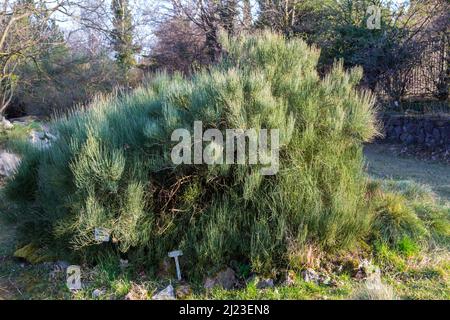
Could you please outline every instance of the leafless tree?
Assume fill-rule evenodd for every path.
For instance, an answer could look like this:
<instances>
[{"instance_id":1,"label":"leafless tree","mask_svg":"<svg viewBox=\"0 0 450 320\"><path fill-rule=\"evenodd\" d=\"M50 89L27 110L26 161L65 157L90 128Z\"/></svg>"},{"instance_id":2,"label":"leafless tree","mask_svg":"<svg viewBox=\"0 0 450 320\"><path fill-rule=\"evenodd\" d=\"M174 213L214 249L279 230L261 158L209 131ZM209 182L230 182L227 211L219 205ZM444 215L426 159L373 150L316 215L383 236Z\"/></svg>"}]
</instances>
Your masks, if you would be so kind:
<instances>
[{"instance_id":1,"label":"leafless tree","mask_svg":"<svg viewBox=\"0 0 450 320\"><path fill-rule=\"evenodd\" d=\"M3 115L6 109L11 102L16 84L18 80L17 76L14 72L19 64L27 60L36 60L42 49L52 45L59 40L52 37L52 30L49 24L50 19L55 12L61 11L68 2L65 0L43 0L31 2L27 1L2 0L0 8L0 115Z\"/></svg>"}]
</instances>

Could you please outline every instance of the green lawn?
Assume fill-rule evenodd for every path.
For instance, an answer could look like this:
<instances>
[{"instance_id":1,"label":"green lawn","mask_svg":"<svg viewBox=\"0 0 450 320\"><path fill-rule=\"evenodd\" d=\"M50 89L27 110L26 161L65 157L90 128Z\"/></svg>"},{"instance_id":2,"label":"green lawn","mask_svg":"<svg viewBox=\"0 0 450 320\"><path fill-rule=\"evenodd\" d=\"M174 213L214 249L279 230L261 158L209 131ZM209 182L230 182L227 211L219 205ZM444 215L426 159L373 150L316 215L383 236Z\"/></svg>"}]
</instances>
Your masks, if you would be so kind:
<instances>
[{"instance_id":1,"label":"green lawn","mask_svg":"<svg viewBox=\"0 0 450 320\"><path fill-rule=\"evenodd\" d=\"M389 178L396 180L407 180L422 184L429 186L432 190L444 200L450 201L450 165L437 162L426 162L412 158L406 158L397 156L391 152L385 145L372 144L365 147L365 153L368 167L368 171L371 176L384 179Z\"/></svg>"}]
</instances>

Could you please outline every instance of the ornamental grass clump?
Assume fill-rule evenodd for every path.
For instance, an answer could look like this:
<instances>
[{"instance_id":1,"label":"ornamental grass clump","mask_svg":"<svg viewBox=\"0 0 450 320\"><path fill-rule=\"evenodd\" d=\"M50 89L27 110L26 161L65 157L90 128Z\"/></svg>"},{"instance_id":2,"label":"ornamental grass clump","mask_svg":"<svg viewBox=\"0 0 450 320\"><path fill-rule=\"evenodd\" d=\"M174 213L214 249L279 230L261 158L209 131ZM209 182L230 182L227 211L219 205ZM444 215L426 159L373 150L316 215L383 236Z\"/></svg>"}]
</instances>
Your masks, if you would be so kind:
<instances>
[{"instance_id":1,"label":"ornamental grass clump","mask_svg":"<svg viewBox=\"0 0 450 320\"><path fill-rule=\"evenodd\" d=\"M182 268L189 274L218 270L234 260L251 265L254 272L267 272L290 265L288 248L312 245L325 251L349 248L368 234L372 218L365 200L366 180L363 173L362 143L377 135L372 94L355 89L363 74L360 68L345 71L341 63L336 63L328 75L321 79L316 70L320 51L298 39L286 39L279 35L265 32L234 38L223 37L224 56L220 63L189 78L159 74L144 86L123 97L99 98L89 106L54 121L52 129L58 138L49 148L39 150L31 146L27 148L19 170L6 189L7 196L16 202L18 209L14 218L25 240L55 248L61 248L94 259L103 250L120 250L131 258L157 266L171 250L183 249ZM261 175L261 165L245 164L174 164L171 158L172 148L178 143L170 140L174 129L185 128L192 132L194 121L202 121L203 129L279 129L279 169L276 175ZM94 238L94 230L99 227L110 230L110 244L98 244Z\"/></svg>"}]
</instances>

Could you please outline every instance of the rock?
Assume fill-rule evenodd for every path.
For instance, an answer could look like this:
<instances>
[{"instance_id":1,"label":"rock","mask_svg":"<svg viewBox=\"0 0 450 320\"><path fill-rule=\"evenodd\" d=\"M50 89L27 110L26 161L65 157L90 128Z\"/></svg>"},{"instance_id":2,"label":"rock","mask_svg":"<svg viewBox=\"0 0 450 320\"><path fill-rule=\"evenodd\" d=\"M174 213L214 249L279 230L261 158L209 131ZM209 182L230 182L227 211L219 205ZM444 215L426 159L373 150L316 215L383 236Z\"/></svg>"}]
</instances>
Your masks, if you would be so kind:
<instances>
[{"instance_id":1,"label":"rock","mask_svg":"<svg viewBox=\"0 0 450 320\"><path fill-rule=\"evenodd\" d=\"M31 130L29 137L29 141L40 148L47 148L51 146L51 143L57 139L57 137L47 131L41 131Z\"/></svg>"},{"instance_id":2,"label":"rock","mask_svg":"<svg viewBox=\"0 0 450 320\"><path fill-rule=\"evenodd\" d=\"M257 286L256 284L257 289L261 289L272 288L274 287L274 281L272 279L268 278L269 279L262 279L258 281Z\"/></svg>"},{"instance_id":3,"label":"rock","mask_svg":"<svg viewBox=\"0 0 450 320\"><path fill-rule=\"evenodd\" d=\"M216 283L217 284L215 279L209 277L205 279L204 283L204 287L206 290L210 290L214 288L215 285L216 287Z\"/></svg>"},{"instance_id":4,"label":"rock","mask_svg":"<svg viewBox=\"0 0 450 320\"><path fill-rule=\"evenodd\" d=\"M332 279L331 280L329 284L331 287L337 287L341 284L336 280Z\"/></svg>"},{"instance_id":5,"label":"rock","mask_svg":"<svg viewBox=\"0 0 450 320\"><path fill-rule=\"evenodd\" d=\"M235 285L236 283L236 279L234 270L230 268L227 268L227 269L217 274L216 279L217 284L221 286L223 288L227 290L228 290L232 289Z\"/></svg>"},{"instance_id":6,"label":"rock","mask_svg":"<svg viewBox=\"0 0 450 320\"><path fill-rule=\"evenodd\" d=\"M409 123L405 125L405 129L407 132L412 134L416 132L417 128L417 125L415 123L409 122Z\"/></svg>"},{"instance_id":7,"label":"rock","mask_svg":"<svg viewBox=\"0 0 450 320\"><path fill-rule=\"evenodd\" d=\"M402 142L406 142L406 141L410 135L407 133L405 132L400 135L400 139Z\"/></svg>"},{"instance_id":8,"label":"rock","mask_svg":"<svg viewBox=\"0 0 450 320\"><path fill-rule=\"evenodd\" d=\"M394 129L395 138L398 139L400 139L400 137L402 133L402 128L400 126L396 126Z\"/></svg>"},{"instance_id":9,"label":"rock","mask_svg":"<svg viewBox=\"0 0 450 320\"><path fill-rule=\"evenodd\" d=\"M181 285L176 288L176 297L179 299L184 299L192 293L192 290L190 286L188 285Z\"/></svg>"},{"instance_id":10,"label":"rock","mask_svg":"<svg viewBox=\"0 0 450 320\"><path fill-rule=\"evenodd\" d=\"M122 259L120 259L120 268L123 269L127 268L128 266L128 260Z\"/></svg>"},{"instance_id":11,"label":"rock","mask_svg":"<svg viewBox=\"0 0 450 320\"><path fill-rule=\"evenodd\" d=\"M14 252L14 257L23 259L32 264L36 264L43 263L43 262L51 260L51 259L45 251L34 244L30 243L20 248Z\"/></svg>"},{"instance_id":12,"label":"rock","mask_svg":"<svg viewBox=\"0 0 450 320\"><path fill-rule=\"evenodd\" d=\"M51 264L50 267L50 271L49 275L50 279L54 280L58 280L62 277L66 278L65 277L67 268L71 265L69 263L65 261L60 260L56 262Z\"/></svg>"},{"instance_id":13,"label":"rock","mask_svg":"<svg viewBox=\"0 0 450 320\"><path fill-rule=\"evenodd\" d=\"M331 285L331 278L327 275L321 275L319 279L319 282L325 285Z\"/></svg>"},{"instance_id":14,"label":"rock","mask_svg":"<svg viewBox=\"0 0 450 320\"><path fill-rule=\"evenodd\" d=\"M425 141L425 133L423 129L420 129L417 135L417 141L419 144L423 144Z\"/></svg>"},{"instance_id":15,"label":"rock","mask_svg":"<svg viewBox=\"0 0 450 320\"><path fill-rule=\"evenodd\" d=\"M407 145L411 145L416 143L417 141L416 137L412 136L414 135L408 134L404 142Z\"/></svg>"},{"instance_id":16,"label":"rock","mask_svg":"<svg viewBox=\"0 0 450 320\"><path fill-rule=\"evenodd\" d=\"M216 286L219 286L227 290L233 289L237 281L235 276L235 272L231 268L227 268L227 269L223 271L218 273L215 278L206 278L204 282L204 289L209 290Z\"/></svg>"},{"instance_id":17,"label":"rock","mask_svg":"<svg viewBox=\"0 0 450 320\"><path fill-rule=\"evenodd\" d=\"M173 300L177 299L175 297L174 289L172 285L167 286L167 287L156 294L152 296L152 300Z\"/></svg>"},{"instance_id":18,"label":"rock","mask_svg":"<svg viewBox=\"0 0 450 320\"><path fill-rule=\"evenodd\" d=\"M171 263L169 259L165 258L166 259L163 259L159 266L158 270L157 275L159 278L170 278L176 272L173 263Z\"/></svg>"},{"instance_id":19,"label":"rock","mask_svg":"<svg viewBox=\"0 0 450 320\"><path fill-rule=\"evenodd\" d=\"M55 262L53 268L57 268L62 270L65 271L70 265L71 264L67 262L62 260L58 260L60 261Z\"/></svg>"},{"instance_id":20,"label":"rock","mask_svg":"<svg viewBox=\"0 0 450 320\"><path fill-rule=\"evenodd\" d=\"M434 126L432 121L428 120L426 122L425 120L424 128L426 132L427 133L431 134L433 130L433 128Z\"/></svg>"},{"instance_id":21,"label":"rock","mask_svg":"<svg viewBox=\"0 0 450 320\"><path fill-rule=\"evenodd\" d=\"M357 274L356 272L355 278L359 279L363 279L373 277L380 277L380 269L372 264L371 262L366 259L363 259L360 263L358 269Z\"/></svg>"},{"instance_id":22,"label":"rock","mask_svg":"<svg viewBox=\"0 0 450 320\"><path fill-rule=\"evenodd\" d=\"M10 130L14 128L14 126L10 121L5 118L1 119L0 120L0 129L3 128L5 130Z\"/></svg>"},{"instance_id":23,"label":"rock","mask_svg":"<svg viewBox=\"0 0 450 320\"><path fill-rule=\"evenodd\" d=\"M435 128L434 127L432 134L435 140L438 141L441 139L441 135L439 129Z\"/></svg>"},{"instance_id":24,"label":"rock","mask_svg":"<svg viewBox=\"0 0 450 320\"><path fill-rule=\"evenodd\" d=\"M103 289L95 289L92 293L92 298L96 299L105 294L107 292Z\"/></svg>"},{"instance_id":25,"label":"rock","mask_svg":"<svg viewBox=\"0 0 450 320\"><path fill-rule=\"evenodd\" d=\"M15 125L17 124L20 125L25 126L31 124L31 123L41 121L39 120L42 120L35 116L23 116L25 117L10 118L11 123Z\"/></svg>"},{"instance_id":26,"label":"rock","mask_svg":"<svg viewBox=\"0 0 450 320\"><path fill-rule=\"evenodd\" d=\"M441 128L441 135L444 143L449 143L450 141L450 126L446 126L448 127Z\"/></svg>"},{"instance_id":27,"label":"rock","mask_svg":"<svg viewBox=\"0 0 450 320\"><path fill-rule=\"evenodd\" d=\"M294 271L288 271L286 274L286 278L284 282L284 285L288 286L292 286L295 285L296 279L296 275Z\"/></svg>"},{"instance_id":28,"label":"rock","mask_svg":"<svg viewBox=\"0 0 450 320\"><path fill-rule=\"evenodd\" d=\"M4 151L0 153L0 176L8 177L14 174L20 162L20 158L16 155L15 154Z\"/></svg>"},{"instance_id":29,"label":"rock","mask_svg":"<svg viewBox=\"0 0 450 320\"><path fill-rule=\"evenodd\" d=\"M133 283L131 288L127 295L123 298L126 300L148 300L148 291L142 286Z\"/></svg>"},{"instance_id":30,"label":"rock","mask_svg":"<svg viewBox=\"0 0 450 320\"><path fill-rule=\"evenodd\" d=\"M309 282L316 282L316 284L319 280L319 276L313 269L309 268L303 271L302 272L302 276L304 280L304 281Z\"/></svg>"}]
</instances>

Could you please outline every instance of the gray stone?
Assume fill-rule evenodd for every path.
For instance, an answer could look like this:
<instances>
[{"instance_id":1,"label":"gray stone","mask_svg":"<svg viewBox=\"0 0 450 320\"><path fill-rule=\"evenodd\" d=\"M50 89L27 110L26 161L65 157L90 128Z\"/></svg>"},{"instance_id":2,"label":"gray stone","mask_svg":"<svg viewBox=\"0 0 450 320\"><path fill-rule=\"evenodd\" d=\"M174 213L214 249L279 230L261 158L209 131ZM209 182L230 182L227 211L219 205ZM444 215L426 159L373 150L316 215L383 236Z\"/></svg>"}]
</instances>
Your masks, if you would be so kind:
<instances>
[{"instance_id":1,"label":"gray stone","mask_svg":"<svg viewBox=\"0 0 450 320\"><path fill-rule=\"evenodd\" d=\"M215 276L217 277L211 278L209 277L205 279L204 284L204 289L209 290L216 286L219 286L227 290L233 289L237 282L236 278L235 273L232 268L228 268L225 270L220 272Z\"/></svg>"},{"instance_id":2,"label":"gray stone","mask_svg":"<svg viewBox=\"0 0 450 320\"><path fill-rule=\"evenodd\" d=\"M404 142L407 145L412 145L416 143L417 142L417 138L414 136L410 134L408 134Z\"/></svg>"},{"instance_id":3,"label":"gray stone","mask_svg":"<svg viewBox=\"0 0 450 320\"><path fill-rule=\"evenodd\" d=\"M4 151L0 153L0 176L8 177L14 174L17 168L20 163L20 158L16 155L15 154Z\"/></svg>"},{"instance_id":4,"label":"gray stone","mask_svg":"<svg viewBox=\"0 0 450 320\"><path fill-rule=\"evenodd\" d=\"M434 147L435 145L435 141L432 135L427 133L425 139L425 144L429 147Z\"/></svg>"},{"instance_id":5,"label":"gray stone","mask_svg":"<svg viewBox=\"0 0 450 320\"><path fill-rule=\"evenodd\" d=\"M107 292L103 289L95 289L92 293L92 298L96 299L97 298L98 298L104 295Z\"/></svg>"},{"instance_id":6,"label":"gray stone","mask_svg":"<svg viewBox=\"0 0 450 320\"><path fill-rule=\"evenodd\" d=\"M439 129L435 128L433 130L433 138L438 142L440 141L441 137L441 135Z\"/></svg>"},{"instance_id":7,"label":"gray stone","mask_svg":"<svg viewBox=\"0 0 450 320\"><path fill-rule=\"evenodd\" d=\"M319 280L319 276L313 269L309 268L303 271L302 272L302 276L304 280L304 281L309 282L316 282L316 284Z\"/></svg>"},{"instance_id":8,"label":"gray stone","mask_svg":"<svg viewBox=\"0 0 450 320\"><path fill-rule=\"evenodd\" d=\"M176 299L174 289L172 285L167 286L167 287L156 294L152 296L152 300L174 300Z\"/></svg>"},{"instance_id":9,"label":"gray stone","mask_svg":"<svg viewBox=\"0 0 450 320\"><path fill-rule=\"evenodd\" d=\"M405 132L400 136L400 140L405 143L408 139L409 135L409 134Z\"/></svg>"},{"instance_id":10,"label":"gray stone","mask_svg":"<svg viewBox=\"0 0 450 320\"><path fill-rule=\"evenodd\" d=\"M450 142L450 126L446 126L448 127L443 127L441 130L441 135L444 142L444 143L449 142Z\"/></svg>"},{"instance_id":11,"label":"gray stone","mask_svg":"<svg viewBox=\"0 0 450 320\"><path fill-rule=\"evenodd\" d=\"M176 288L176 297L179 299L184 299L189 296L192 292L192 290L190 286L188 285L181 285Z\"/></svg>"},{"instance_id":12,"label":"gray stone","mask_svg":"<svg viewBox=\"0 0 450 320\"><path fill-rule=\"evenodd\" d=\"M214 288L217 284L215 280L215 279L209 277L205 279L204 283L204 287L206 290L210 290Z\"/></svg>"},{"instance_id":13,"label":"gray stone","mask_svg":"<svg viewBox=\"0 0 450 320\"><path fill-rule=\"evenodd\" d=\"M400 139L400 137L403 131L401 127L400 126L396 126L394 129L395 134L395 138L398 139Z\"/></svg>"},{"instance_id":14,"label":"gray stone","mask_svg":"<svg viewBox=\"0 0 450 320\"><path fill-rule=\"evenodd\" d=\"M332 281L330 277L327 275L321 275L319 280L320 282L321 283L325 285L331 285L331 281Z\"/></svg>"},{"instance_id":15,"label":"gray stone","mask_svg":"<svg viewBox=\"0 0 450 320\"><path fill-rule=\"evenodd\" d=\"M292 286L295 285L296 280L296 276L295 272L291 271L287 271L286 274L286 278L284 282L284 285L288 286Z\"/></svg>"},{"instance_id":16,"label":"gray stone","mask_svg":"<svg viewBox=\"0 0 450 320\"><path fill-rule=\"evenodd\" d=\"M71 264L67 262L62 260L58 260L60 261L55 262L54 267L61 268L59 269L66 270L70 265Z\"/></svg>"},{"instance_id":17,"label":"gray stone","mask_svg":"<svg viewBox=\"0 0 450 320\"><path fill-rule=\"evenodd\" d=\"M2 129L6 130L10 130L14 128L14 126L10 121L5 118L0 118L0 129L4 128Z\"/></svg>"},{"instance_id":18,"label":"gray stone","mask_svg":"<svg viewBox=\"0 0 450 320\"><path fill-rule=\"evenodd\" d=\"M127 268L129 264L128 260L124 259L120 259L119 262L120 268L123 269Z\"/></svg>"},{"instance_id":19,"label":"gray stone","mask_svg":"<svg viewBox=\"0 0 450 320\"><path fill-rule=\"evenodd\" d=\"M49 132L44 130L45 131L40 131L32 130L30 133L29 137L29 141L33 144L40 148L47 148L51 146L51 143L57 139L57 137ZM44 128L46 127L41 127Z\"/></svg>"},{"instance_id":20,"label":"gray stone","mask_svg":"<svg viewBox=\"0 0 450 320\"><path fill-rule=\"evenodd\" d=\"M235 272L231 268L227 268L227 269L223 271L218 273L216 277L216 281L218 285L227 290L231 289L235 286L236 282Z\"/></svg>"},{"instance_id":21,"label":"gray stone","mask_svg":"<svg viewBox=\"0 0 450 320\"><path fill-rule=\"evenodd\" d=\"M274 287L274 283L273 279L267 278L269 279L262 279L258 281L257 286L256 284L257 289L261 289L272 288Z\"/></svg>"},{"instance_id":22,"label":"gray stone","mask_svg":"<svg viewBox=\"0 0 450 320\"><path fill-rule=\"evenodd\" d=\"M426 120L424 126L425 132L431 134L433 130L434 125L432 124L434 123L430 120Z\"/></svg>"},{"instance_id":23,"label":"gray stone","mask_svg":"<svg viewBox=\"0 0 450 320\"><path fill-rule=\"evenodd\" d=\"M425 134L423 129L420 129L420 130L417 135L417 141L419 144L423 144L425 141Z\"/></svg>"},{"instance_id":24,"label":"gray stone","mask_svg":"<svg viewBox=\"0 0 450 320\"><path fill-rule=\"evenodd\" d=\"M415 123L411 122L410 121L407 125L406 123L405 130L409 133L415 133L417 129L417 125Z\"/></svg>"},{"instance_id":25,"label":"gray stone","mask_svg":"<svg viewBox=\"0 0 450 320\"><path fill-rule=\"evenodd\" d=\"M393 125L397 126L401 126L403 123L402 119L398 118L395 118L392 122Z\"/></svg>"}]
</instances>

